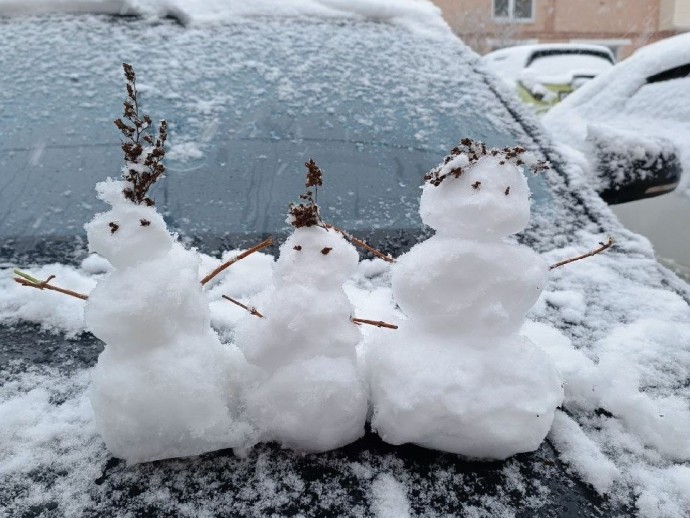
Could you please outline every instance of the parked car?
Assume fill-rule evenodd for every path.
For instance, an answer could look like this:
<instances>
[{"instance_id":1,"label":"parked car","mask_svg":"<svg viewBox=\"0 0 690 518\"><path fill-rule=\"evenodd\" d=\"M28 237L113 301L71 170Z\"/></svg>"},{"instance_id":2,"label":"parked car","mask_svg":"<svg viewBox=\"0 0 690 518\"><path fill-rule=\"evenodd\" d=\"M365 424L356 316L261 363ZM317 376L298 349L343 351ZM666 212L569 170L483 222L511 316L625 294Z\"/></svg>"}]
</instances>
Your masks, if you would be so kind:
<instances>
[{"instance_id":1,"label":"parked car","mask_svg":"<svg viewBox=\"0 0 690 518\"><path fill-rule=\"evenodd\" d=\"M556 139L585 156L592 175L599 184L605 199L610 203L621 203L645 197L655 196L672 191L679 185L684 164L690 170L690 106L686 101L690 93L690 35L684 34L646 46L585 86L543 117L542 122ZM618 188L618 181L631 175L637 176L640 180L641 193Z\"/></svg>"},{"instance_id":2,"label":"parked car","mask_svg":"<svg viewBox=\"0 0 690 518\"><path fill-rule=\"evenodd\" d=\"M512 88L516 90L521 101L535 108L537 113L543 113L590 80L613 66L615 59L610 49L603 46L571 43L545 44L521 45L503 48L486 54L482 59L486 66Z\"/></svg>"},{"instance_id":3,"label":"parked car","mask_svg":"<svg viewBox=\"0 0 690 518\"><path fill-rule=\"evenodd\" d=\"M9 516L218 516L520 515L545 516L613 515L680 516L690 501L687 486L690 455L687 371L690 367L690 287L658 264L645 240L623 228L580 173L576 165L557 153L534 119L512 100L425 2L304 3L294 0L274 7L246 1L226 10L214 3L211 16L195 3L151 17L79 16L0 18L0 62L5 72L0 79L0 357L0 509ZM551 164L550 172L528 177L533 199L531 225L518 238L554 262L583 253L613 234L617 245L606 253L553 272L524 332L551 354L565 377L566 399L549 437L537 451L499 463L476 462L410 445L391 446L370 432L354 444L325 454L304 455L264 443L247 452L220 451L199 457L128 466L111 456L96 432L88 397L89 375L104 345L82 328L81 301L18 286L11 282L11 267L21 265L36 275L54 273L66 288L88 290L108 268L86 251L83 224L104 208L92 192L96 181L120 174L121 150L112 121L122 110L121 61L131 62L137 71L144 110L169 121L168 177L153 195L160 210L185 243L211 255L256 243L268 233L282 241L287 206L304 189L303 162L315 157L326 176L317 198L328 221L397 256L428 234L417 216L421 179L462 136L481 140L492 146L520 145ZM393 312L386 264L365 262L347 289L355 304L379 300ZM225 340L232 340L231 305L218 306L214 323ZM234 282L252 284L256 279L236 276Z\"/></svg>"}]
</instances>

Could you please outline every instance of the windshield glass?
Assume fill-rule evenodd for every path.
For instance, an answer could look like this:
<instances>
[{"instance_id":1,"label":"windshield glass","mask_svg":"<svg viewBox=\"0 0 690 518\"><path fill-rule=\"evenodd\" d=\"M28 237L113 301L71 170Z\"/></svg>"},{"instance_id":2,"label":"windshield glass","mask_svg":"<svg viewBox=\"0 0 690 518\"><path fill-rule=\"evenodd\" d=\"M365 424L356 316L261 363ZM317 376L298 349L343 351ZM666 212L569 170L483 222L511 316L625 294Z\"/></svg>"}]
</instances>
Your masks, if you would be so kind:
<instances>
[{"instance_id":1,"label":"windshield glass","mask_svg":"<svg viewBox=\"0 0 690 518\"><path fill-rule=\"evenodd\" d=\"M285 230L286 208L304 189L304 162L313 157L325 173L325 183L317 195L325 218L333 224L355 231L420 229L418 208L421 179L461 137L477 138L493 146L515 145L519 128L473 67L475 57L454 40L431 41L394 25L373 22L257 19L214 28L188 29L169 22L154 24L140 20L84 17L67 18L58 24L38 19L14 20L0 31L0 46L13 38L15 52L0 54L2 69L14 71L0 77L0 131L0 235L7 247L32 246L41 236L82 236L84 223L106 207L95 198L94 184L108 176L119 177L122 160L118 133L111 121L121 114L124 89L121 64L124 60L135 66L144 111L169 122L168 176L152 194L173 228L187 236L229 238ZM542 179L530 178L534 198L545 202L548 195ZM41 25L26 31L27 24Z\"/></svg>"}]
</instances>

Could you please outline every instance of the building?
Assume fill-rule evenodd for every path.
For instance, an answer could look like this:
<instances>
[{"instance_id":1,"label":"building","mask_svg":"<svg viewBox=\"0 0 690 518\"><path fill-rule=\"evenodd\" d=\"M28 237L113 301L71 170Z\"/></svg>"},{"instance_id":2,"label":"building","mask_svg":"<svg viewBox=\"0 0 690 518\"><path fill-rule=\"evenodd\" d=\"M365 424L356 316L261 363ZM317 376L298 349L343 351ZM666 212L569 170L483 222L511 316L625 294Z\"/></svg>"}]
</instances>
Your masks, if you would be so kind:
<instances>
[{"instance_id":1,"label":"building","mask_svg":"<svg viewBox=\"0 0 690 518\"><path fill-rule=\"evenodd\" d=\"M690 30L690 0L432 0L442 9L445 19L453 29L468 45L481 54L506 46L528 43L580 42L601 44L609 47L618 58L624 58L640 47L657 40Z\"/></svg>"}]
</instances>

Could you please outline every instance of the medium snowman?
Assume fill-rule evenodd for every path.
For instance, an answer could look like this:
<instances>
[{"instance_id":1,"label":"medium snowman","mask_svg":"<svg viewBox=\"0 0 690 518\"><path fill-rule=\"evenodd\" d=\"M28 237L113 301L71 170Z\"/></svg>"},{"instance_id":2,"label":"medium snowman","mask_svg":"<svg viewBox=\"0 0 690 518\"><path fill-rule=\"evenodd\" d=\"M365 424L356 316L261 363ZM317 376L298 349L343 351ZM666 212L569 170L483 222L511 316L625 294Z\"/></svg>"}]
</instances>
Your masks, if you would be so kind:
<instances>
[{"instance_id":1,"label":"medium snowman","mask_svg":"<svg viewBox=\"0 0 690 518\"><path fill-rule=\"evenodd\" d=\"M520 168L522 149L487 149L483 144L465 140L441 164L427 175L420 203L421 220L437 232L402 256L392 268L393 297L408 319L394 336L384 336L367 348L366 363L373 407L372 427L390 444L410 443L480 459L504 459L514 454L537 449L551 427L556 407L563 401L562 379L547 354L518 333L527 312L536 302L546 282L548 266L533 250L507 239L527 226L530 214L529 188Z\"/></svg>"},{"instance_id":2,"label":"medium snowman","mask_svg":"<svg viewBox=\"0 0 690 518\"><path fill-rule=\"evenodd\" d=\"M122 181L105 181L97 185L98 197L112 207L108 211L98 214L85 226L90 250L107 259L113 266L112 272L99 282L88 298L85 308L85 321L88 329L106 343L93 373L90 395L98 430L112 454L131 463L192 455L223 448L246 446L254 430L240 416L240 392L248 366L237 347L222 345L210 324L210 311L199 281L200 256L194 251L185 249L171 234L147 194L149 187L162 176L166 125L163 121L157 140L143 134L152 125L148 116L138 117L134 71L125 64L129 97L125 104L125 117L131 124L115 121L129 142L123 143L125 162Z\"/></svg>"},{"instance_id":3,"label":"medium snowman","mask_svg":"<svg viewBox=\"0 0 690 518\"><path fill-rule=\"evenodd\" d=\"M236 340L249 362L262 370L263 379L247 392L247 411L263 434L261 439L276 441L287 447L307 452L320 452L340 447L363 436L368 406L368 393L363 377L358 370L355 348L361 339L359 328L351 320L353 307L343 289L343 284L356 270L359 257L355 248L333 229L328 229L321 221L317 206L309 190L302 203L291 206L288 221L295 229L283 244L273 272L274 289L261 306L264 319L248 317L236 329ZM321 184L321 173L311 161L307 165L314 174L308 178L307 188L315 188Z\"/></svg>"}]
</instances>

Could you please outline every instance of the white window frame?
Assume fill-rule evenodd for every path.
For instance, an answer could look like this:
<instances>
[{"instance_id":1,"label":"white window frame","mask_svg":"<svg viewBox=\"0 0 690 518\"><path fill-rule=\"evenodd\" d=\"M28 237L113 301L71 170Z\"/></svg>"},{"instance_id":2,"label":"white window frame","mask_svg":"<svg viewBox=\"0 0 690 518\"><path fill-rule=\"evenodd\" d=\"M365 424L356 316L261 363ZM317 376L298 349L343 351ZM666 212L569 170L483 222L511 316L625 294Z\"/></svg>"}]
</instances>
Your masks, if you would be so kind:
<instances>
[{"instance_id":1,"label":"white window frame","mask_svg":"<svg viewBox=\"0 0 690 518\"><path fill-rule=\"evenodd\" d=\"M529 18L515 18L514 14L515 12L515 4L516 0L508 0L508 7L509 13L507 17L503 16L496 16L495 12L495 0L492 0L491 10L492 17L495 22L502 23L533 23L535 19L535 4L537 0L531 0L531 12Z\"/></svg>"}]
</instances>

